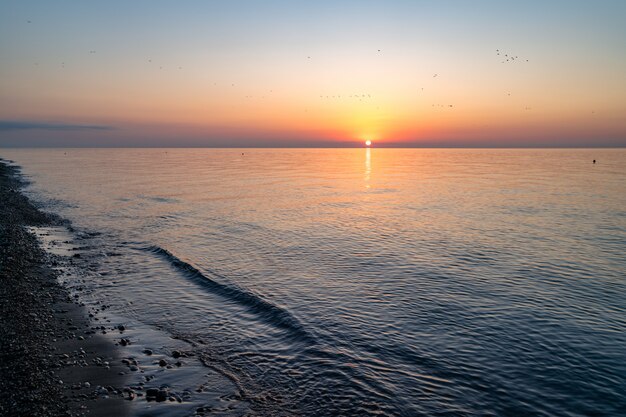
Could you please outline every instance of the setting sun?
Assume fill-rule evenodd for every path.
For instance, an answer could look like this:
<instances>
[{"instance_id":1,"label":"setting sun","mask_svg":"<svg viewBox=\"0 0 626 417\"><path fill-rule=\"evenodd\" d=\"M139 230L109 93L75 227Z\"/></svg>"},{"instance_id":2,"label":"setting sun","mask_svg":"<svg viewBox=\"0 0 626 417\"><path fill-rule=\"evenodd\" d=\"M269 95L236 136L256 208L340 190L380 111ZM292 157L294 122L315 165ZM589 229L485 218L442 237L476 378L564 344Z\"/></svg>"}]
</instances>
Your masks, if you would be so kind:
<instances>
[{"instance_id":1,"label":"setting sun","mask_svg":"<svg viewBox=\"0 0 626 417\"><path fill-rule=\"evenodd\" d=\"M371 147L372 141L370 140L366 140L365 143L365 145L369 147L370 145Z\"/></svg>"}]
</instances>

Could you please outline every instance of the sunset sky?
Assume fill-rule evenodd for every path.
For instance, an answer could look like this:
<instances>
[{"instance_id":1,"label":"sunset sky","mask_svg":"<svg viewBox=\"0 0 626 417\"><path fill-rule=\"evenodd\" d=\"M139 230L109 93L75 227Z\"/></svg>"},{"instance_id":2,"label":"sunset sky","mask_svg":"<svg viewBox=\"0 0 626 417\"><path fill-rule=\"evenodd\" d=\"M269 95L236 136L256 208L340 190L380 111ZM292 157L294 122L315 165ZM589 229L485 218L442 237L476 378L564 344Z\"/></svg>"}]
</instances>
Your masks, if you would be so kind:
<instances>
[{"instance_id":1,"label":"sunset sky","mask_svg":"<svg viewBox=\"0 0 626 417\"><path fill-rule=\"evenodd\" d=\"M9 0L0 2L0 146L361 146L367 138L377 146L626 146L626 1L365 1L39 1Z\"/></svg>"}]
</instances>

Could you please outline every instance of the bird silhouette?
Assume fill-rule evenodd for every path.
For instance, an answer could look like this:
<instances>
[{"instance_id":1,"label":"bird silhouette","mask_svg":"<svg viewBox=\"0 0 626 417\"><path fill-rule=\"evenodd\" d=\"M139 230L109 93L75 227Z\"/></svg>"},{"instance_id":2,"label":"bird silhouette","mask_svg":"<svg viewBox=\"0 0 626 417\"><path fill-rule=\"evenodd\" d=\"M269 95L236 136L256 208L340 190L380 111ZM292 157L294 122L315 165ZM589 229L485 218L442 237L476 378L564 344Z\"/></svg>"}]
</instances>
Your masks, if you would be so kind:
<instances>
[{"instance_id":1,"label":"bird silhouette","mask_svg":"<svg viewBox=\"0 0 626 417\"><path fill-rule=\"evenodd\" d=\"M502 63L509 62L513 62L517 60L520 60L520 57L517 55L510 55L507 53L503 54L506 59L505 61L502 61ZM499 56L504 52L498 49L496 49L496 55ZM527 62L530 60L526 59L524 60Z\"/></svg>"}]
</instances>

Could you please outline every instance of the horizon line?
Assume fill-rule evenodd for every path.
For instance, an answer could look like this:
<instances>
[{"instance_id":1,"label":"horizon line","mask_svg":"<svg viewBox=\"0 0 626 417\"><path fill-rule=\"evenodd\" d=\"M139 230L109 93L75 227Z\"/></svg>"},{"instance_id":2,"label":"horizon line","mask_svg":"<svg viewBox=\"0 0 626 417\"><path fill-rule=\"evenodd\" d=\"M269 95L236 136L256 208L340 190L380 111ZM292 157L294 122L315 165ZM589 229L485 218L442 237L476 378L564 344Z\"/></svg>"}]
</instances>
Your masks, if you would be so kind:
<instances>
[{"instance_id":1,"label":"horizon line","mask_svg":"<svg viewBox=\"0 0 626 417\"><path fill-rule=\"evenodd\" d=\"M626 149L626 145L608 145L586 146L485 146L429 146L424 146L322 146L0 146L0 150L3 149L513 149L612 149Z\"/></svg>"}]
</instances>

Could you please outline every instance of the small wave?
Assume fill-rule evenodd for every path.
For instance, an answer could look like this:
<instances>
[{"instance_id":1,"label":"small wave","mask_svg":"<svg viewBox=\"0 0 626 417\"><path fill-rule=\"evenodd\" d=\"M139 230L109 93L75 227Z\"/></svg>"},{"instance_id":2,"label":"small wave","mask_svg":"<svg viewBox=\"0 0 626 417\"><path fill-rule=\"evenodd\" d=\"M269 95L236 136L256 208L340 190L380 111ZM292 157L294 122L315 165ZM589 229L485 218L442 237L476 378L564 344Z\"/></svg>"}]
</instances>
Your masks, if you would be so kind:
<instances>
[{"instance_id":1,"label":"small wave","mask_svg":"<svg viewBox=\"0 0 626 417\"><path fill-rule=\"evenodd\" d=\"M313 338L296 318L289 312L263 299L256 295L234 286L218 282L205 275L194 266L182 260L167 250L158 246L148 246L145 250L160 256L168 261L173 266L187 276L206 287L212 292L241 304L262 318L267 322L277 327L288 331L293 335L303 340L313 341ZM221 278L218 273L211 273Z\"/></svg>"},{"instance_id":2,"label":"small wave","mask_svg":"<svg viewBox=\"0 0 626 417\"><path fill-rule=\"evenodd\" d=\"M137 195L138 198L147 200L159 203L177 203L181 202L178 199L169 197L159 196L155 196Z\"/></svg>"}]
</instances>

